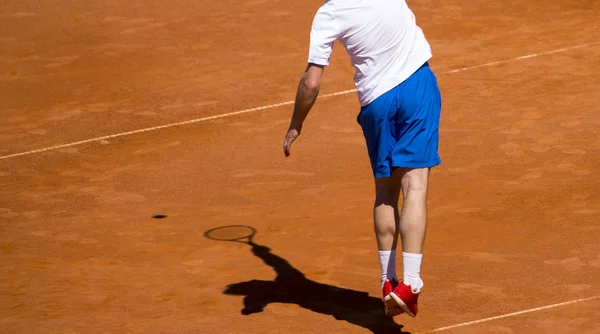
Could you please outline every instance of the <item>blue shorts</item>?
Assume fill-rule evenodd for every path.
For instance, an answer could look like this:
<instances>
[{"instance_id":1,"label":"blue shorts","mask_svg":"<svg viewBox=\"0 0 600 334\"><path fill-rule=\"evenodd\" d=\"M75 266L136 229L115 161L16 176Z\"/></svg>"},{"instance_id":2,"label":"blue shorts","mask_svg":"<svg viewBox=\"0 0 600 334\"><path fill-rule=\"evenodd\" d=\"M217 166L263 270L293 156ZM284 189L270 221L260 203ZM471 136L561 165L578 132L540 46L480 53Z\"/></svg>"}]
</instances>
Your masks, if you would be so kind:
<instances>
[{"instance_id":1,"label":"blue shorts","mask_svg":"<svg viewBox=\"0 0 600 334\"><path fill-rule=\"evenodd\" d=\"M357 119L363 130L374 176L377 178L390 177L394 168L426 168L438 165L442 162L438 153L439 133L439 126L441 107L441 97L436 78L427 63L426 63L406 80L368 104L362 107Z\"/></svg>"}]
</instances>

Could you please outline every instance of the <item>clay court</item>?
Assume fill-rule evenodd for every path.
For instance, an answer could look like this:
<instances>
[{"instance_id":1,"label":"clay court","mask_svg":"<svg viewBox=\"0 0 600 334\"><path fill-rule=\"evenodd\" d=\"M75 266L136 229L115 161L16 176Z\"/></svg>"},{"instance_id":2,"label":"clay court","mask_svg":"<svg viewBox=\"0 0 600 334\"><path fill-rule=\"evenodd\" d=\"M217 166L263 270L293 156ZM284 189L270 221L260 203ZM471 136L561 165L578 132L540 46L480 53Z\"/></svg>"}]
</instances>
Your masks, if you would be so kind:
<instances>
[{"instance_id":1,"label":"clay court","mask_svg":"<svg viewBox=\"0 0 600 334\"><path fill-rule=\"evenodd\" d=\"M283 158L282 143L292 109L297 82L306 65L310 24L321 1L142 1L90 0L25 1L7 0L0 9L0 333L10 333L600 333L600 79L600 2L587 0L509 1L408 1L435 54L430 63L439 80L443 98L440 152L444 163L433 171L430 188L429 222L422 273L425 283L417 319L401 316L391 320L383 316L376 247L372 225L373 183L364 140L355 118L359 110L349 60L341 45L335 45L331 66L326 69L320 96L289 159ZM206 239L206 230L227 225L245 225L256 229L255 245Z\"/></svg>"}]
</instances>

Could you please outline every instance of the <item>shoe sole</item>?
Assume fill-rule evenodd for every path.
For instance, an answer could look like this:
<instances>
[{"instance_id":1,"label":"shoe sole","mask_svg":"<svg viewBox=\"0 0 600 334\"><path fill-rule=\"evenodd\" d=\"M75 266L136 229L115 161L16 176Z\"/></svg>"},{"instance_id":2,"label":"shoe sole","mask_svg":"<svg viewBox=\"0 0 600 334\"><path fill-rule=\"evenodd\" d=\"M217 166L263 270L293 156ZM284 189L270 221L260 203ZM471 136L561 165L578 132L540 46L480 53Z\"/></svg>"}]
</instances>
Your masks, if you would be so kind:
<instances>
[{"instance_id":1,"label":"shoe sole","mask_svg":"<svg viewBox=\"0 0 600 334\"><path fill-rule=\"evenodd\" d=\"M392 318L399 315L406 312L403 310L396 305L395 305L392 307L391 307L384 301L384 310L385 316Z\"/></svg>"},{"instance_id":2,"label":"shoe sole","mask_svg":"<svg viewBox=\"0 0 600 334\"><path fill-rule=\"evenodd\" d=\"M408 308L406 304L393 292L392 291L389 295L384 298L384 301L388 309L398 308L398 307L403 311L412 317L416 317L416 315L411 312Z\"/></svg>"}]
</instances>

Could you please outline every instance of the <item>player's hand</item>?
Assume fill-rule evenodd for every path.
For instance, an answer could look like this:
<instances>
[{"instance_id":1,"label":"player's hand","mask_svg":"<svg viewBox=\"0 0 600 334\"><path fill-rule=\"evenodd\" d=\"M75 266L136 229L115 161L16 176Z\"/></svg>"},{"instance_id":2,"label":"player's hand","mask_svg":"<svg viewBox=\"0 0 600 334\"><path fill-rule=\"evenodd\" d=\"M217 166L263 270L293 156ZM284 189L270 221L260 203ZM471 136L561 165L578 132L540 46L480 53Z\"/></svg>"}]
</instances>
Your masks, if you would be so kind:
<instances>
[{"instance_id":1,"label":"player's hand","mask_svg":"<svg viewBox=\"0 0 600 334\"><path fill-rule=\"evenodd\" d=\"M284 139L283 147L284 153L286 157L290 156L290 151L292 143L293 143L300 134L300 130L296 128L292 127L290 127Z\"/></svg>"}]
</instances>

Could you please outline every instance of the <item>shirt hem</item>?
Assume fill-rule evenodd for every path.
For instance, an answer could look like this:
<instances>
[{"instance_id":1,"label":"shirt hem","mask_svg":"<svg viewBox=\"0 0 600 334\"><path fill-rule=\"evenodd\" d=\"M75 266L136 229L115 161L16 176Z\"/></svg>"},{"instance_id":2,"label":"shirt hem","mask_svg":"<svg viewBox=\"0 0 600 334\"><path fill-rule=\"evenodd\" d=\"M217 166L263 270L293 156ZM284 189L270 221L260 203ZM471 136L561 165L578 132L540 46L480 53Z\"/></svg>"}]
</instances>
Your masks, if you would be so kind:
<instances>
[{"instance_id":1,"label":"shirt hem","mask_svg":"<svg viewBox=\"0 0 600 334\"><path fill-rule=\"evenodd\" d=\"M401 75L396 78L396 80L391 80L381 84L374 89L370 94L358 98L361 106L362 107L366 106L375 100L379 97L400 84L406 80L420 68L424 64L432 58L432 54L430 52L424 56L418 58L419 60L411 62L410 66L405 67L407 70L403 71Z\"/></svg>"}]
</instances>

